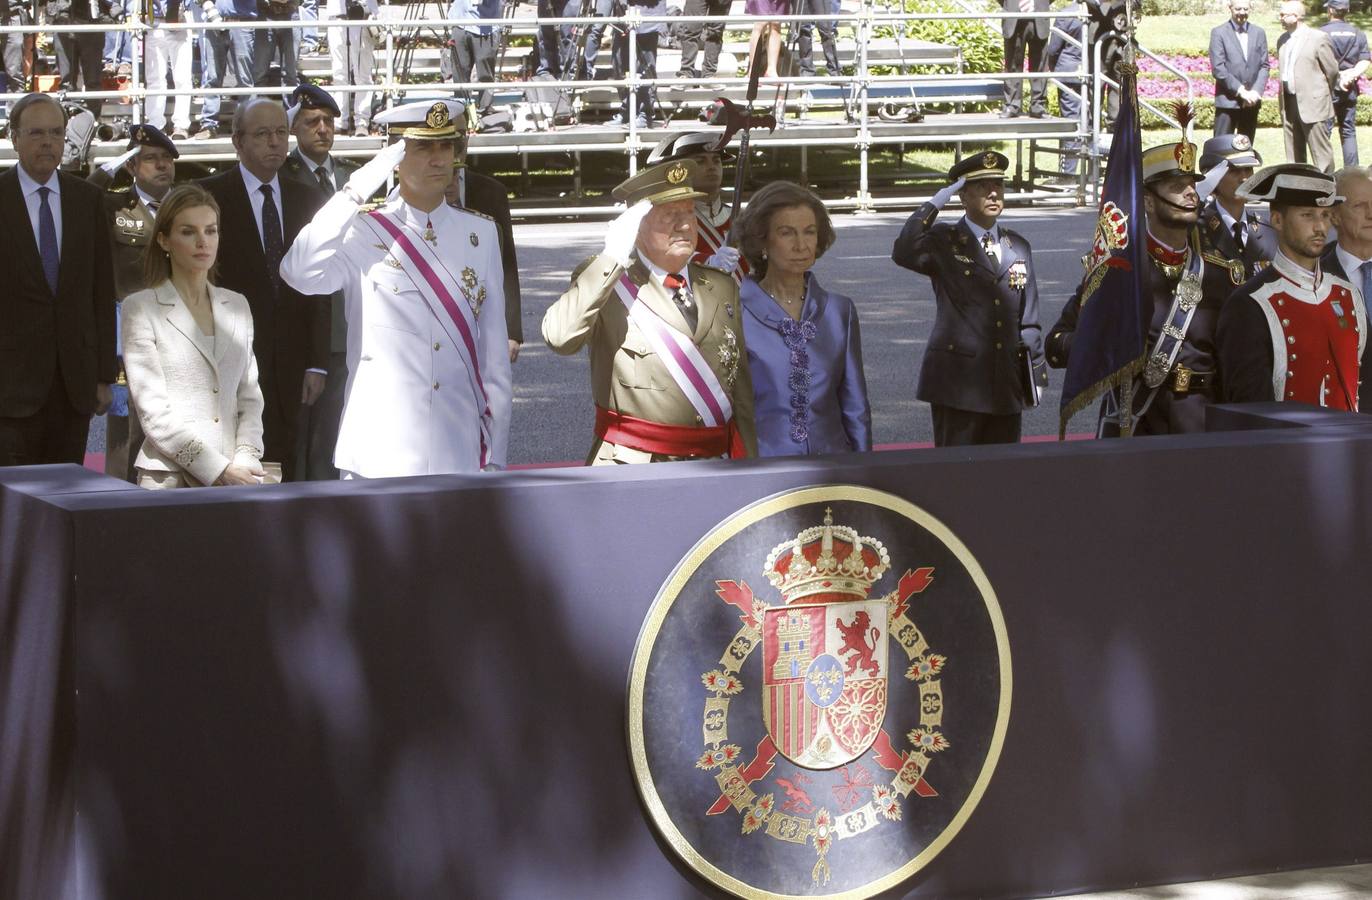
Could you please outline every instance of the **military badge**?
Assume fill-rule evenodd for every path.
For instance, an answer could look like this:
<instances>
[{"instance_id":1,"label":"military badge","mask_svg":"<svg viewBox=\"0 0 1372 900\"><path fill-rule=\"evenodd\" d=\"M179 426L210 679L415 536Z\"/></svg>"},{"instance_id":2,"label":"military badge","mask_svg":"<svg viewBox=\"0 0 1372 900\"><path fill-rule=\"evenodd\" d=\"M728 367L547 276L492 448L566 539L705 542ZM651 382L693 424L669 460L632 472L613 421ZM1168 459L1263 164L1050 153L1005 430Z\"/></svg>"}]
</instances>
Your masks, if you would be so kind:
<instances>
[{"instance_id":1,"label":"military badge","mask_svg":"<svg viewBox=\"0 0 1372 900\"><path fill-rule=\"evenodd\" d=\"M740 355L738 347L737 337L732 329L725 327L723 341L718 351L718 355L723 371L725 386L727 390L732 390L737 378Z\"/></svg>"},{"instance_id":2,"label":"military badge","mask_svg":"<svg viewBox=\"0 0 1372 900\"><path fill-rule=\"evenodd\" d=\"M715 888L749 897L866 897L894 889L931 862L971 815L992 776L1008 724L1011 676L1008 641L996 597L973 556L945 527L918 508L889 494L851 485L799 489L760 501L724 521L698 543L663 586L644 623L629 675L629 743L634 774L649 818L684 863ZM766 580L750 586L749 570Z\"/></svg>"},{"instance_id":3,"label":"military badge","mask_svg":"<svg viewBox=\"0 0 1372 900\"><path fill-rule=\"evenodd\" d=\"M666 174L666 178L669 183L673 185L678 185L684 182L687 178L689 173L686 167L679 163L669 168Z\"/></svg>"},{"instance_id":4,"label":"military badge","mask_svg":"<svg viewBox=\"0 0 1372 900\"><path fill-rule=\"evenodd\" d=\"M1022 260L1016 260L1009 268L1007 275L1008 286L1013 290L1024 290L1028 284L1027 269L1027 264Z\"/></svg>"},{"instance_id":5,"label":"military badge","mask_svg":"<svg viewBox=\"0 0 1372 900\"><path fill-rule=\"evenodd\" d=\"M450 123L450 115L446 103L440 101L433 104L428 111L425 120L426 125L430 128L440 128L446 126Z\"/></svg>"},{"instance_id":6,"label":"military badge","mask_svg":"<svg viewBox=\"0 0 1372 900\"><path fill-rule=\"evenodd\" d=\"M1231 145L1234 150L1245 151L1252 149L1252 144L1247 135L1240 133L1235 133L1231 140Z\"/></svg>"},{"instance_id":7,"label":"military badge","mask_svg":"<svg viewBox=\"0 0 1372 900\"><path fill-rule=\"evenodd\" d=\"M997 167L997 155L993 152L988 151L984 155L982 159L983 166L989 169Z\"/></svg>"},{"instance_id":8,"label":"military badge","mask_svg":"<svg viewBox=\"0 0 1372 900\"><path fill-rule=\"evenodd\" d=\"M475 232L471 232L469 235L470 244L474 247L479 247L479 240L478 236Z\"/></svg>"}]
</instances>

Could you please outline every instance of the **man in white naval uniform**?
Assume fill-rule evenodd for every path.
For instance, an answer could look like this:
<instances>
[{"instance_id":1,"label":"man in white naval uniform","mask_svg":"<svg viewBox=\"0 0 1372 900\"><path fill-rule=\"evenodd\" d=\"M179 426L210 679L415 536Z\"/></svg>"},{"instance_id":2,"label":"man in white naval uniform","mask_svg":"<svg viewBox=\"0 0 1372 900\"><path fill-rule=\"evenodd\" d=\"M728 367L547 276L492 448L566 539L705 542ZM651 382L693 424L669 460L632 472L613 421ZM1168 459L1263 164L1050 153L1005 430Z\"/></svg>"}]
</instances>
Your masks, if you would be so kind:
<instances>
[{"instance_id":1,"label":"man in white naval uniform","mask_svg":"<svg viewBox=\"0 0 1372 900\"><path fill-rule=\"evenodd\" d=\"M399 106L376 118L396 141L359 169L300 233L281 263L281 276L289 285L307 285L314 294L343 291L347 321L348 384L334 461L344 479L469 472L504 467L512 402L500 252L496 224L486 216L448 206L443 195L451 176L462 113L461 103L440 100ZM399 193L377 209L363 205L398 166Z\"/></svg>"}]
</instances>

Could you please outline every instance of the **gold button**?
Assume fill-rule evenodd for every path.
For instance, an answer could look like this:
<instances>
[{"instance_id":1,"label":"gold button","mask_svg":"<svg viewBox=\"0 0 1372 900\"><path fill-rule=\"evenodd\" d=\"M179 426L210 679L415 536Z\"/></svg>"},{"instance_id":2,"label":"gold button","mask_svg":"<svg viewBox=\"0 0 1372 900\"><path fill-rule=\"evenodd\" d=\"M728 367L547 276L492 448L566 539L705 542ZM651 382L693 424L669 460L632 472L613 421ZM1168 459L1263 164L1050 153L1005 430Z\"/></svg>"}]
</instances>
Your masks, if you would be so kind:
<instances>
[{"instance_id":1,"label":"gold button","mask_svg":"<svg viewBox=\"0 0 1372 900\"><path fill-rule=\"evenodd\" d=\"M435 391L439 390L440 386L439 382L435 382L433 385L433 390L436 390Z\"/></svg>"},{"instance_id":2,"label":"gold button","mask_svg":"<svg viewBox=\"0 0 1372 900\"><path fill-rule=\"evenodd\" d=\"M1293 336L1289 336L1288 335L1287 340L1289 344L1294 344L1295 342L1295 337Z\"/></svg>"},{"instance_id":3,"label":"gold button","mask_svg":"<svg viewBox=\"0 0 1372 900\"><path fill-rule=\"evenodd\" d=\"M1000 302L998 298L993 300L993 304L996 306L1000 306Z\"/></svg>"},{"instance_id":4,"label":"gold button","mask_svg":"<svg viewBox=\"0 0 1372 900\"><path fill-rule=\"evenodd\" d=\"M1281 323L1284 326L1288 326L1291 324L1290 323L1289 319L1282 318Z\"/></svg>"},{"instance_id":5,"label":"gold button","mask_svg":"<svg viewBox=\"0 0 1372 900\"><path fill-rule=\"evenodd\" d=\"M1289 391L1288 393L1288 397L1294 397L1294 391Z\"/></svg>"},{"instance_id":6,"label":"gold button","mask_svg":"<svg viewBox=\"0 0 1372 900\"><path fill-rule=\"evenodd\" d=\"M1284 301L1278 298L1277 303L1280 306L1284 305Z\"/></svg>"},{"instance_id":7,"label":"gold button","mask_svg":"<svg viewBox=\"0 0 1372 900\"><path fill-rule=\"evenodd\" d=\"M1290 359L1294 361L1295 360L1297 359L1297 354L1293 353L1290 354Z\"/></svg>"},{"instance_id":8,"label":"gold button","mask_svg":"<svg viewBox=\"0 0 1372 900\"><path fill-rule=\"evenodd\" d=\"M970 270L965 270L964 272L964 276L970 276Z\"/></svg>"},{"instance_id":9,"label":"gold button","mask_svg":"<svg viewBox=\"0 0 1372 900\"><path fill-rule=\"evenodd\" d=\"M1003 323L1002 322L1001 320L997 320L995 324L997 328L998 327L1001 327Z\"/></svg>"},{"instance_id":10,"label":"gold button","mask_svg":"<svg viewBox=\"0 0 1372 900\"><path fill-rule=\"evenodd\" d=\"M220 418L216 416L216 417L212 418L214 423L219 423L220 419Z\"/></svg>"},{"instance_id":11,"label":"gold button","mask_svg":"<svg viewBox=\"0 0 1372 900\"><path fill-rule=\"evenodd\" d=\"M1001 342L997 342L994 347L998 350L1002 348L1002 346Z\"/></svg>"},{"instance_id":12,"label":"gold button","mask_svg":"<svg viewBox=\"0 0 1372 900\"><path fill-rule=\"evenodd\" d=\"M441 343L436 341L433 345L433 350L438 351L441 347Z\"/></svg>"}]
</instances>

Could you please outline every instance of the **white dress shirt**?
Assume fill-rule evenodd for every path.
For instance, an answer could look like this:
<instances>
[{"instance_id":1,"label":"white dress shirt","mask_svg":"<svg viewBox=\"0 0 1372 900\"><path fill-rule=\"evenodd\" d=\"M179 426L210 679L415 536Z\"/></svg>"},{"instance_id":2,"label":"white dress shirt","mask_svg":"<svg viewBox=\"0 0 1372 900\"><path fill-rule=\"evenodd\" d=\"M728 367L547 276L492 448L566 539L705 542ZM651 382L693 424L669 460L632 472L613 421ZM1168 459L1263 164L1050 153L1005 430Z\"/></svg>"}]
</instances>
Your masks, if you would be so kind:
<instances>
[{"instance_id":1,"label":"white dress shirt","mask_svg":"<svg viewBox=\"0 0 1372 900\"><path fill-rule=\"evenodd\" d=\"M1249 52L1249 45L1250 31L1247 25L1241 30L1235 25L1234 27L1238 43L1245 61L1247 60Z\"/></svg>"},{"instance_id":2,"label":"white dress shirt","mask_svg":"<svg viewBox=\"0 0 1372 900\"><path fill-rule=\"evenodd\" d=\"M261 187L266 184L272 188L272 196L283 231L282 237L284 245L284 218L279 179L275 174L269 183L260 180L244 167L240 165L239 167L253 211L259 237L265 252L265 242L263 238L262 211L265 198L261 191Z\"/></svg>"},{"instance_id":3,"label":"white dress shirt","mask_svg":"<svg viewBox=\"0 0 1372 900\"><path fill-rule=\"evenodd\" d=\"M987 249L982 236L989 234L991 238L991 251L988 255L994 263L999 264L1001 260L1000 238L997 224L988 230L981 227L964 215L963 220L972 233L978 244L983 250Z\"/></svg>"},{"instance_id":4,"label":"white dress shirt","mask_svg":"<svg viewBox=\"0 0 1372 900\"><path fill-rule=\"evenodd\" d=\"M59 254L62 243L62 218L60 198L60 180L55 170L45 184L40 184L29 175L21 164L16 167L21 189L29 215L35 246L39 245L40 232L39 217L41 202L38 189L45 186L49 188L51 192L48 197L48 204L54 223Z\"/></svg>"}]
</instances>

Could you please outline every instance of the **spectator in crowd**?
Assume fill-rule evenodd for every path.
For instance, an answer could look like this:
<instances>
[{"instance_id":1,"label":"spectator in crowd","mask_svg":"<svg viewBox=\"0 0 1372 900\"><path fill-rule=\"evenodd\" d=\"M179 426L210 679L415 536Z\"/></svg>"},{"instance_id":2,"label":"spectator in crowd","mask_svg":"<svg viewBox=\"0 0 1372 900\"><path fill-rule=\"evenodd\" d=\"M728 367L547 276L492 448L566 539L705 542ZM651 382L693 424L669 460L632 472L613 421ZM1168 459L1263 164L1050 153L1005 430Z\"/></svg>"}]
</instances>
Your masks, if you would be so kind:
<instances>
[{"instance_id":1,"label":"spectator in crowd","mask_svg":"<svg viewBox=\"0 0 1372 900\"><path fill-rule=\"evenodd\" d=\"M179 91L188 88L192 82L192 58L191 33L184 30L172 30L162 27L167 24L180 24L191 19L191 0L152 0L150 29L144 36L144 60L146 85L151 90L160 91L168 88L167 74L170 69L174 85ZM189 138L191 97L181 93L175 97L171 134L172 140L183 140ZM164 95L154 94L147 97L145 107L147 122L167 132L165 115L168 97Z\"/></svg>"},{"instance_id":2,"label":"spectator in crowd","mask_svg":"<svg viewBox=\"0 0 1372 900\"><path fill-rule=\"evenodd\" d=\"M575 66L575 48L572 40L573 26L569 24L555 25L540 25L535 35L535 46L537 51L536 76L551 76L555 78L563 78L563 66ZM570 18L578 15L578 0L536 0L536 13L539 18Z\"/></svg>"},{"instance_id":3,"label":"spectator in crowd","mask_svg":"<svg viewBox=\"0 0 1372 900\"><path fill-rule=\"evenodd\" d=\"M731 0L686 0L683 12L684 16L713 16L720 17L717 21L705 22L687 22L680 25L680 47L681 55L678 75L709 79L717 75L719 58L722 49L725 21L730 12ZM696 63L702 42L704 47L703 66L697 70Z\"/></svg>"},{"instance_id":4,"label":"spectator in crowd","mask_svg":"<svg viewBox=\"0 0 1372 900\"><path fill-rule=\"evenodd\" d=\"M117 28L112 28L105 33L103 56L104 70L106 74L129 74L131 70L133 39L131 32ZM123 24L129 16L132 0L112 0L110 7L111 24Z\"/></svg>"},{"instance_id":5,"label":"spectator in crowd","mask_svg":"<svg viewBox=\"0 0 1372 900\"><path fill-rule=\"evenodd\" d=\"M335 136L334 122L340 112L328 92L314 84L302 84L295 90L287 117L297 143L283 167L282 172L316 188L329 197L344 187L359 165L331 154ZM330 298L330 354L324 388L317 402L302 409L298 432L301 445L297 468L304 480L337 480L339 473L333 462L348 372L346 363L347 327L342 292L334 292Z\"/></svg>"},{"instance_id":6,"label":"spectator in crowd","mask_svg":"<svg viewBox=\"0 0 1372 900\"><path fill-rule=\"evenodd\" d=\"M1005 71L1014 75L1023 72L1027 49L1029 72L1034 73L1046 71L1045 54L1050 28L1050 20L1046 18L1025 18L1007 17L1002 20L1004 47ZM1022 111L1022 78L1014 77L1006 80L1004 88L1005 103L1001 114L1002 118L1018 117ZM1031 81L1028 116L1038 119L1045 114L1047 80L1040 78ZM1008 13L1048 12L1050 0L1002 0L1003 11Z\"/></svg>"},{"instance_id":7,"label":"spectator in crowd","mask_svg":"<svg viewBox=\"0 0 1372 900\"><path fill-rule=\"evenodd\" d=\"M801 76L812 77L817 74L813 56L813 32L818 29L826 66L826 74L831 77L838 77L843 75L836 48L837 22L831 19L821 19L811 22L800 23L795 34L798 70ZM840 12L840 0L800 0L798 13L827 14L836 14Z\"/></svg>"},{"instance_id":8,"label":"spectator in crowd","mask_svg":"<svg viewBox=\"0 0 1372 900\"><path fill-rule=\"evenodd\" d=\"M60 91L71 92L81 90L94 92L103 90L103 62L104 34L99 31L53 33L53 39L60 77ZM47 23L58 25L90 25L112 18L107 0L47 0ZM104 100L92 98L83 102L99 121Z\"/></svg>"},{"instance_id":9,"label":"spectator in crowd","mask_svg":"<svg viewBox=\"0 0 1372 900\"><path fill-rule=\"evenodd\" d=\"M584 46L581 58L578 62L577 80L593 80L596 76L596 64L603 36L607 27L612 30L612 48L615 35L622 31L622 26L612 25L604 20L613 15L621 15L625 7L623 0L594 0L594 16L597 20L586 27Z\"/></svg>"},{"instance_id":10,"label":"spectator in crowd","mask_svg":"<svg viewBox=\"0 0 1372 900\"><path fill-rule=\"evenodd\" d=\"M0 332L14 341L0 356L0 465L83 463L91 414L103 415L110 406L116 375L114 289L108 237L104 230L101 190L59 169L64 145L66 115L53 96L35 92L15 102L10 111L10 134L18 164L0 174L0 215L7 226L0 233L0 284L6 285L0 307Z\"/></svg>"},{"instance_id":11,"label":"spectator in crowd","mask_svg":"<svg viewBox=\"0 0 1372 900\"><path fill-rule=\"evenodd\" d=\"M1209 50L1210 65L1215 82L1215 136L1237 133L1245 135L1251 143L1255 138L1259 112L1269 73L1268 41L1264 29L1249 21L1250 0L1229 0L1230 19L1211 30Z\"/></svg>"},{"instance_id":12,"label":"spectator in crowd","mask_svg":"<svg viewBox=\"0 0 1372 900\"><path fill-rule=\"evenodd\" d=\"M1341 142L1344 166L1357 166L1359 162L1356 127L1356 110L1360 79L1372 61L1366 36L1363 31L1347 21L1349 0L1327 0L1326 5L1330 21L1320 28L1329 37L1339 70L1338 80L1333 92L1333 118L1330 124L1331 130L1337 127Z\"/></svg>"},{"instance_id":13,"label":"spectator in crowd","mask_svg":"<svg viewBox=\"0 0 1372 900\"><path fill-rule=\"evenodd\" d=\"M752 73L754 60L759 52L766 52L766 67L763 73L764 77L772 78L778 76L778 65L782 42L781 33L781 23L776 21L754 22L750 37L748 71ZM778 16L789 15L791 10L790 0L746 0L745 14L751 16ZM766 44L765 51L759 46L764 40Z\"/></svg>"},{"instance_id":14,"label":"spectator in crowd","mask_svg":"<svg viewBox=\"0 0 1372 900\"><path fill-rule=\"evenodd\" d=\"M1289 163L1262 169L1240 188L1248 198L1269 202L1271 223L1278 236L1279 250L1272 265L1260 275L1247 281L1227 299L1219 314L1216 342L1225 403L1284 401L1357 412L1360 359L1366 347L1368 319L1358 290L1350 281L1320 266L1332 220L1331 208L1338 202L1334 177L1307 164Z\"/></svg>"},{"instance_id":15,"label":"spectator in crowd","mask_svg":"<svg viewBox=\"0 0 1372 900\"><path fill-rule=\"evenodd\" d=\"M345 479L480 471L504 466L512 401L499 243L495 224L481 215L453 208L443 199L452 175L462 123L462 107L454 100L405 104L386 111L376 121L387 126L393 143L359 169L306 227L280 267L284 279L302 289L342 290L347 302L349 383L334 461ZM359 207L398 169L399 190L380 207L360 216Z\"/></svg>"},{"instance_id":16,"label":"spectator in crowd","mask_svg":"<svg viewBox=\"0 0 1372 900\"><path fill-rule=\"evenodd\" d=\"M451 32L452 47L450 56L451 80L458 82L494 82L497 41L493 26L473 23L454 26ZM448 12L448 18L456 20L501 19L501 0L453 0ZM474 103L478 116L489 113L494 95L492 90L484 90L473 100L470 93L464 91L464 100L468 105Z\"/></svg>"},{"instance_id":17,"label":"spectator in crowd","mask_svg":"<svg viewBox=\"0 0 1372 900\"><path fill-rule=\"evenodd\" d=\"M298 81L298 56L297 52L298 32L291 28L259 28L253 30L253 84L257 87L268 86L272 61L279 56L280 64L280 85L293 87ZM265 22L291 21L296 18L299 0L258 0L258 20Z\"/></svg>"},{"instance_id":18,"label":"spectator in crowd","mask_svg":"<svg viewBox=\"0 0 1372 900\"><path fill-rule=\"evenodd\" d=\"M1311 161L1317 169L1332 174L1334 166L1328 121L1333 116L1332 93L1338 82L1339 70L1328 35L1304 24L1305 8L1301 0L1284 0L1280 7L1280 20L1285 32L1276 42L1281 78L1281 116L1288 161L1300 163Z\"/></svg>"},{"instance_id":19,"label":"spectator in crowd","mask_svg":"<svg viewBox=\"0 0 1372 900\"><path fill-rule=\"evenodd\" d=\"M725 273L689 262L696 245L694 201L703 195L694 189L695 163L676 160L648 167L614 188L613 195L629 207L608 225L603 251L576 267L568 290L545 312L542 329L546 344L558 354L571 355L589 347L592 395L597 408L594 441L586 463L604 465L757 454L752 388L736 282Z\"/></svg>"},{"instance_id":20,"label":"spectator in crowd","mask_svg":"<svg viewBox=\"0 0 1372 900\"><path fill-rule=\"evenodd\" d=\"M254 348L264 400L264 458L281 464L286 481L295 479L296 427L301 405L314 405L324 387L329 359L330 307L326 297L303 294L282 281L278 265L302 229L324 201L320 191L289 177L278 177L289 147L289 130L284 109L276 101L258 97L240 104L235 112L232 139L239 163L200 182L219 204L222 256L235 262L222 275L223 286L247 297L254 323Z\"/></svg>"},{"instance_id":21,"label":"spectator in crowd","mask_svg":"<svg viewBox=\"0 0 1372 900\"><path fill-rule=\"evenodd\" d=\"M149 286L145 280L145 257L148 246L152 243L156 214L175 181L175 161L179 153L174 143L159 129L145 123L132 126L128 147L123 155L94 169L88 181L104 191L104 221L111 239L115 296L118 302ZM105 473L127 481L135 481L134 463L143 435L136 413L117 401L106 417ZM126 385L116 385L116 396L127 391Z\"/></svg>"},{"instance_id":22,"label":"spectator in crowd","mask_svg":"<svg viewBox=\"0 0 1372 900\"><path fill-rule=\"evenodd\" d=\"M123 353L131 392L146 436L136 456L137 484L148 489L259 483L263 475L263 401L253 349L254 322L246 297L213 284L219 244L219 209L213 197L197 184L185 184L170 192L145 255L145 281L153 286L125 299L123 317Z\"/></svg>"},{"instance_id":23,"label":"spectator in crowd","mask_svg":"<svg viewBox=\"0 0 1372 900\"><path fill-rule=\"evenodd\" d=\"M1343 197L1343 201L1333 207L1333 223L1337 228L1337 240L1326 248L1321 258L1321 266L1324 271L1346 280L1359 289L1366 321L1372 322L1372 170L1357 166L1341 169L1336 175L1336 194ZM1365 399L1370 408L1362 412L1372 413L1372 346L1364 345L1359 370L1359 406Z\"/></svg>"},{"instance_id":24,"label":"spectator in crowd","mask_svg":"<svg viewBox=\"0 0 1372 900\"><path fill-rule=\"evenodd\" d=\"M5 78L5 92L20 93L28 90L25 61L26 48L31 46L34 36L24 33L0 33L0 60ZM0 25L15 26L30 24L32 20L28 8L22 0L0 0ZM4 115L5 103L0 102L0 118Z\"/></svg>"},{"instance_id":25,"label":"spectator in crowd","mask_svg":"<svg viewBox=\"0 0 1372 900\"><path fill-rule=\"evenodd\" d=\"M1246 199L1238 193L1240 187L1262 163L1261 157L1246 136L1239 132L1210 138L1205 142L1200 159L1200 170L1204 177L1202 183L1197 185L1197 192L1203 204L1200 215L1200 226L1222 258L1242 266L1232 280L1237 284L1261 272L1274 258L1277 248L1276 235L1263 213L1246 209Z\"/></svg>"},{"instance_id":26,"label":"spectator in crowd","mask_svg":"<svg viewBox=\"0 0 1372 900\"><path fill-rule=\"evenodd\" d=\"M863 366L858 316L852 299L823 288L810 269L834 241L834 229L822 202L813 192L790 182L774 180L753 195L738 221L734 235L754 272L742 284L739 301L746 313L748 364L752 379L759 457L863 451L872 449L871 417Z\"/></svg>"},{"instance_id":27,"label":"spectator in crowd","mask_svg":"<svg viewBox=\"0 0 1372 900\"><path fill-rule=\"evenodd\" d=\"M666 22L643 22L636 27L636 71L640 79L657 79L657 54L659 38L667 29ZM645 84L636 90L636 109L633 116L639 129L655 126L657 118L657 89L655 85ZM629 46L627 29L616 29L612 45L615 63L614 70L616 78L624 78L628 72L629 60L628 56ZM667 13L666 0L629 0L629 5L639 7L642 16L666 17ZM630 120L630 93L627 88L621 86L618 90L621 101L617 122L627 124Z\"/></svg>"},{"instance_id":28,"label":"spectator in crowd","mask_svg":"<svg viewBox=\"0 0 1372 900\"><path fill-rule=\"evenodd\" d=\"M1030 244L1021 236L997 223L1003 209L1004 177L1010 161L1002 154L990 151L967 157L948 170L950 184L912 214L894 244L892 258L898 265L928 276L933 282L937 311L920 374L916 397L931 404L935 445L940 446L1019 442L1023 409L1037 404L1037 393L1048 384L1038 312L1038 294ZM934 223L939 211L957 193L966 211L957 224Z\"/></svg>"},{"instance_id":29,"label":"spectator in crowd","mask_svg":"<svg viewBox=\"0 0 1372 900\"><path fill-rule=\"evenodd\" d=\"M681 132L664 139L650 153L647 163L653 165L673 160L691 160L695 165L695 189L704 195L695 202L698 238L693 261L732 273L736 281L740 282L750 269L736 246L729 246L729 237L733 221L733 208L723 203L722 194L724 162L734 162L734 154L728 150L715 148L721 135L717 132Z\"/></svg>"},{"instance_id":30,"label":"spectator in crowd","mask_svg":"<svg viewBox=\"0 0 1372 900\"><path fill-rule=\"evenodd\" d=\"M219 88L224 86L225 76L231 72L236 87L253 87L253 38L255 29L241 28L207 28L201 32L201 67L202 87ZM204 0L201 5L205 23L230 23L254 21L258 18L258 0ZM223 95L208 94L203 97L200 128L194 136L195 140L215 138L220 132L219 117L222 106ZM240 102L248 98L244 95L239 95Z\"/></svg>"},{"instance_id":31,"label":"spectator in crowd","mask_svg":"<svg viewBox=\"0 0 1372 900\"><path fill-rule=\"evenodd\" d=\"M330 28L329 44L333 85L369 86L373 84L374 52L374 40L370 27L353 25L345 28ZM336 104L342 110L336 126L345 133L352 132L356 137L369 135L372 116L372 91L336 91ZM326 11L330 20L335 23L347 20L375 20L380 15L377 0L326 0Z\"/></svg>"},{"instance_id":32,"label":"spectator in crowd","mask_svg":"<svg viewBox=\"0 0 1372 900\"><path fill-rule=\"evenodd\" d=\"M508 193L503 184L496 179L472 170L466 165L466 135L461 135L459 141L453 178L444 195L449 204L457 208L473 211L493 220L497 225L504 281L505 317L511 364L516 361L523 342L522 319L522 299L516 246L514 241Z\"/></svg>"},{"instance_id":33,"label":"spectator in crowd","mask_svg":"<svg viewBox=\"0 0 1372 900\"><path fill-rule=\"evenodd\" d=\"M1085 39L1088 30L1079 16L1085 9L1081 3L1074 2L1062 10L1064 15L1054 21L1047 46L1045 64L1050 71L1065 74L1057 80L1059 111L1060 116L1071 121L1078 121L1083 103L1083 93L1086 82L1077 74L1083 71L1083 47L1090 48ZM1077 174L1081 141L1075 137L1059 141L1061 152L1060 171L1071 178Z\"/></svg>"},{"instance_id":34,"label":"spectator in crowd","mask_svg":"<svg viewBox=\"0 0 1372 900\"><path fill-rule=\"evenodd\" d=\"M299 56L311 55L320 51L321 43L327 45L327 41L321 42L321 29L310 26L297 29ZM298 15L300 21L313 23L318 21L318 0L301 0Z\"/></svg>"}]
</instances>

